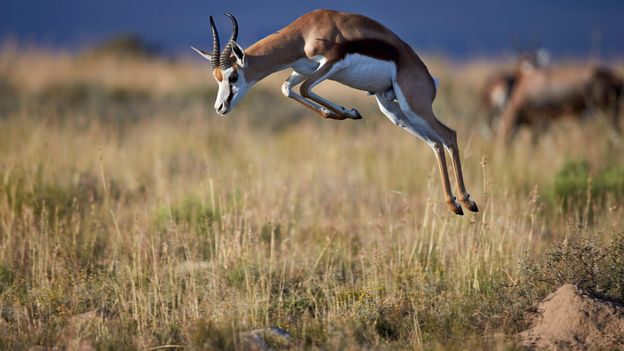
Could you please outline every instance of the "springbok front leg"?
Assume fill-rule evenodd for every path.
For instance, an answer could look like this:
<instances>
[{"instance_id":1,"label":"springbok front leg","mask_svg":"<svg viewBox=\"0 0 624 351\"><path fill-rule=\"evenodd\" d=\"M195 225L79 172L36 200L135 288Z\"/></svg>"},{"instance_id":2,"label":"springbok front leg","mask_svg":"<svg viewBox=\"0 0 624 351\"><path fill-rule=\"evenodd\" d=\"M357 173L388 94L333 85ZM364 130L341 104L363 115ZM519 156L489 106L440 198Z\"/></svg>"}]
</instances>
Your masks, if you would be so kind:
<instances>
[{"instance_id":1,"label":"springbok front leg","mask_svg":"<svg viewBox=\"0 0 624 351\"><path fill-rule=\"evenodd\" d=\"M380 109L392 122L408 131L410 133L425 141L433 150L436 156L441 177L443 189L448 207L453 212L459 215L463 215L463 210L456 200L452 193L444 151L443 147L444 143L441 137L432 127L428 125L427 121L419 117L413 118L408 117L401 109L399 103L395 101L391 101L386 98L384 94L376 94L376 98Z\"/></svg>"},{"instance_id":2,"label":"springbok front leg","mask_svg":"<svg viewBox=\"0 0 624 351\"><path fill-rule=\"evenodd\" d=\"M304 81L308 77L303 75L296 72L293 72L286 81L282 84L282 91L283 95L294 100L302 105L307 108L318 114L323 118L338 119L338 120L345 119L340 116L334 112L307 99L297 94L293 91L293 87L294 87Z\"/></svg>"},{"instance_id":3,"label":"springbok front leg","mask_svg":"<svg viewBox=\"0 0 624 351\"><path fill-rule=\"evenodd\" d=\"M319 66L316 71L315 71L307 77L301 86L300 91L302 96L315 102L325 107L339 115L343 119L362 119L362 117L356 109L347 109L326 99L321 97L313 92L312 89L340 69L336 67L336 61L328 60Z\"/></svg>"}]
</instances>

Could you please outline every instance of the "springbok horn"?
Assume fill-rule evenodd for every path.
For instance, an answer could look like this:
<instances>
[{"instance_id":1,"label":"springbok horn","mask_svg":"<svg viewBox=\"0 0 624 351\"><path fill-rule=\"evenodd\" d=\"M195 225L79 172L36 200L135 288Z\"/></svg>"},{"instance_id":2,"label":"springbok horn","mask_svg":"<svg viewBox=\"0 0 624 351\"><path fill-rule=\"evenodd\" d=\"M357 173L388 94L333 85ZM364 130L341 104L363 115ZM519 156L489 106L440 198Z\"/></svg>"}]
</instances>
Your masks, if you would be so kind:
<instances>
[{"instance_id":1,"label":"springbok horn","mask_svg":"<svg viewBox=\"0 0 624 351\"><path fill-rule=\"evenodd\" d=\"M219 66L220 42L217 30L212 16L210 16L210 24L213 37L213 48L211 58L211 64L213 70Z\"/></svg>"},{"instance_id":2,"label":"springbok horn","mask_svg":"<svg viewBox=\"0 0 624 351\"><path fill-rule=\"evenodd\" d=\"M236 18L230 13L225 13L226 16L230 17L233 26L232 33L231 37L222 54L220 58L220 65L222 69L226 69L231 66L230 61L230 57L232 50L232 41L237 41L238 31L238 26Z\"/></svg>"}]
</instances>

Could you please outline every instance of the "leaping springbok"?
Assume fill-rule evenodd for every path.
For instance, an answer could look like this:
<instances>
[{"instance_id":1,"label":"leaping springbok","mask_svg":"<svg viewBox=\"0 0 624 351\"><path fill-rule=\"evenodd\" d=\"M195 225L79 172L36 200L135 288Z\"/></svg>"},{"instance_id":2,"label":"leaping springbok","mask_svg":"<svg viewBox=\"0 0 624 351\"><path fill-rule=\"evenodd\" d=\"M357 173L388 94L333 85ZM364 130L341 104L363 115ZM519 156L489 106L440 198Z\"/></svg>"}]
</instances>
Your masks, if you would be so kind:
<instances>
[{"instance_id":1,"label":"leaping springbok","mask_svg":"<svg viewBox=\"0 0 624 351\"><path fill-rule=\"evenodd\" d=\"M218 91L215 104L216 113L226 115L254 84L273 73L289 68L294 71L282 86L282 93L325 118L340 120L363 118L355 108L347 109L314 93L312 89L327 78L356 89L366 91L375 96L380 109L392 122L425 141L435 151L447 204L453 213L463 215L462 208L452 194L443 146L448 150L451 156L460 197L459 202L470 211L478 212L477 206L466 191L461 168L456 133L437 119L432 109L432 104L436 94L436 85L426 66L410 46L383 25L365 16L328 10L316 10L302 16L284 28L244 49L237 43L238 25L234 15L227 14L233 23L233 33L226 47L221 54L218 32L211 16L210 22L213 39L213 52L192 48L211 62L214 76L218 83ZM299 95L292 89L300 83Z\"/></svg>"}]
</instances>

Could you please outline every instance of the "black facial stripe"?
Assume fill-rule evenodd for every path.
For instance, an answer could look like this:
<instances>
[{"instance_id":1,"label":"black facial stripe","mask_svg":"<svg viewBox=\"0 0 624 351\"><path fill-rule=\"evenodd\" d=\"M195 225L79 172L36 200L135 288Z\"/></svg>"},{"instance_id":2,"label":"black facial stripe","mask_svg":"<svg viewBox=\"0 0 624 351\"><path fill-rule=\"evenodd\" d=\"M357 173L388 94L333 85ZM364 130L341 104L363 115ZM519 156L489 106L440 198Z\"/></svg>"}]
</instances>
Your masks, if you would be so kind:
<instances>
[{"instance_id":1,"label":"black facial stripe","mask_svg":"<svg viewBox=\"0 0 624 351\"><path fill-rule=\"evenodd\" d=\"M226 100L226 101L227 106L230 106L230 103L233 98L233 94L234 95L232 90L232 86L230 83L228 86L229 92L228 96Z\"/></svg>"}]
</instances>

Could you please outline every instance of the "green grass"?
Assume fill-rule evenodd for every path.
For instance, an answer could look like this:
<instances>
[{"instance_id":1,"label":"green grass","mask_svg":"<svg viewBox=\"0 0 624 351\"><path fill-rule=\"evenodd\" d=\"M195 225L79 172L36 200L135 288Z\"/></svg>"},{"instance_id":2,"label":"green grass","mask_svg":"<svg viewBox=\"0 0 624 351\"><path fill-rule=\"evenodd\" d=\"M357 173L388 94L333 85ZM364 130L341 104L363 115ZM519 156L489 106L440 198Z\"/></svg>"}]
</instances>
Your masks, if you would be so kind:
<instances>
[{"instance_id":1,"label":"green grass","mask_svg":"<svg viewBox=\"0 0 624 351\"><path fill-rule=\"evenodd\" d=\"M610 165L606 168L598 171L591 172L589 163L585 160L581 161L567 161L555 175L554 184L554 192L560 199L574 201L585 198L589 192L591 196L603 197L609 195L620 197L624 194L624 165L618 164L614 165Z\"/></svg>"}]
</instances>

